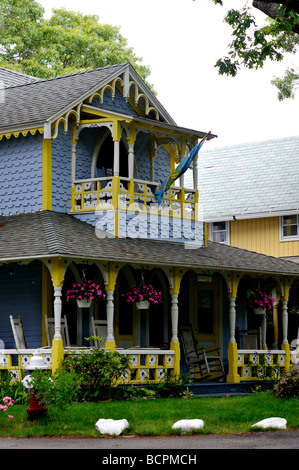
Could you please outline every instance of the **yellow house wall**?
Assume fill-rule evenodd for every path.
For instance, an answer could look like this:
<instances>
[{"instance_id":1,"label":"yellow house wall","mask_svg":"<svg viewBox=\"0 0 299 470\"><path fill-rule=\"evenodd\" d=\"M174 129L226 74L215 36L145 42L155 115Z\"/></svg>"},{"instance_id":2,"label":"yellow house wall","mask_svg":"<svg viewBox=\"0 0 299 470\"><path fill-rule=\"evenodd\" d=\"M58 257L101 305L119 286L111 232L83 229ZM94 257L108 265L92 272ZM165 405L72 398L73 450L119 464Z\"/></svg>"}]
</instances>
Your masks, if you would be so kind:
<instances>
[{"instance_id":1,"label":"yellow house wall","mask_svg":"<svg viewBox=\"0 0 299 470\"><path fill-rule=\"evenodd\" d=\"M279 217L271 217L267 218L262 218L243 220L230 221L230 245L273 256L278 257L299 256L299 240L289 241L280 241L279 224Z\"/></svg>"}]
</instances>

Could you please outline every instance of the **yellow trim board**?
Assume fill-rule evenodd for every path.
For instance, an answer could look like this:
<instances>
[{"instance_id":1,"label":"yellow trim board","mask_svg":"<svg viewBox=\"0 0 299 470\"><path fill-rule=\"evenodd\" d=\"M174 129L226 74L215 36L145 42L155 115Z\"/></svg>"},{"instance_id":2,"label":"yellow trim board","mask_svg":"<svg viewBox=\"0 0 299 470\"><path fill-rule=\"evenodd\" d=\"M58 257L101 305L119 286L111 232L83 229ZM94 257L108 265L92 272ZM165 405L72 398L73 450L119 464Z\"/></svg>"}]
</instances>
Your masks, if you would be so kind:
<instances>
[{"instance_id":1,"label":"yellow trim board","mask_svg":"<svg viewBox=\"0 0 299 470\"><path fill-rule=\"evenodd\" d=\"M42 200L42 206L43 210L52 210L52 141L43 139L42 146L42 193L43 191Z\"/></svg>"}]
</instances>

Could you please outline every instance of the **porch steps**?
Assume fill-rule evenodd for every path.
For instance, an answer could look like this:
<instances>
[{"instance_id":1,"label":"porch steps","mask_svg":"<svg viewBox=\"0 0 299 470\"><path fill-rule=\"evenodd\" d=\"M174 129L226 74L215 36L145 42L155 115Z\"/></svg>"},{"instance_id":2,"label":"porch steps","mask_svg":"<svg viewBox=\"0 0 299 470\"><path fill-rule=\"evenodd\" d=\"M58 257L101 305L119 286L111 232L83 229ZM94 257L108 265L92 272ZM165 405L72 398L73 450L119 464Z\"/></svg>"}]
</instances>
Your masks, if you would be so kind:
<instances>
[{"instance_id":1,"label":"porch steps","mask_svg":"<svg viewBox=\"0 0 299 470\"><path fill-rule=\"evenodd\" d=\"M216 397L227 396L248 395L252 393L252 389L256 386L256 382L231 383L217 382L202 382L190 384L185 388L194 394L195 397Z\"/></svg>"}]
</instances>

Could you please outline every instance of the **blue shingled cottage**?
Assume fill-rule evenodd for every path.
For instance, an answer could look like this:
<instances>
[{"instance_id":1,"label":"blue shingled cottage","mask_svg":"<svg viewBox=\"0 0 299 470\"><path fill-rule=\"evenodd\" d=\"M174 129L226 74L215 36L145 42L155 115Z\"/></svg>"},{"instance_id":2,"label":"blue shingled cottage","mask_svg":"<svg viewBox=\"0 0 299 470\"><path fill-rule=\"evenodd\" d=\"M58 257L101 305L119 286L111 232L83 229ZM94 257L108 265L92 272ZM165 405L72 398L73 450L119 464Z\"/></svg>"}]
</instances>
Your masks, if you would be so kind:
<instances>
[{"instance_id":1,"label":"blue shingled cottage","mask_svg":"<svg viewBox=\"0 0 299 470\"><path fill-rule=\"evenodd\" d=\"M49 79L40 79L0 68L0 80L2 84L0 125L0 369L9 369L16 380L20 379L34 349L41 348L49 367L58 368L66 348L78 350L89 347L86 337L100 335L104 341L94 345L131 356L131 367L123 382L136 384L164 380L166 370L175 374L187 369L194 379L225 377L227 382L259 380L250 365L264 354L268 365L285 372L290 366L290 349L287 338L288 296L291 285L299 276L299 264L207 240L207 231L202 219L198 196L202 188L198 187L197 164L200 152L191 164L192 182L187 188L182 174L163 195L163 201L159 206L154 193L207 132L179 127L128 62ZM274 296L281 307L281 323L280 344L273 349L267 336L266 314L254 317L245 306L246 292L257 287ZM74 284L89 281L104 294L84 307L67 299L67 292ZM127 293L144 285L153 287L163 301L140 307L137 302L125 302ZM187 349L193 339L201 350L201 357ZM220 350L213 358L209 357L209 348ZM204 145L217 136L210 132ZM258 334L249 336L252 325ZM217 367L207 371L209 364ZM17 335L24 331L24 339Z\"/></svg>"}]
</instances>

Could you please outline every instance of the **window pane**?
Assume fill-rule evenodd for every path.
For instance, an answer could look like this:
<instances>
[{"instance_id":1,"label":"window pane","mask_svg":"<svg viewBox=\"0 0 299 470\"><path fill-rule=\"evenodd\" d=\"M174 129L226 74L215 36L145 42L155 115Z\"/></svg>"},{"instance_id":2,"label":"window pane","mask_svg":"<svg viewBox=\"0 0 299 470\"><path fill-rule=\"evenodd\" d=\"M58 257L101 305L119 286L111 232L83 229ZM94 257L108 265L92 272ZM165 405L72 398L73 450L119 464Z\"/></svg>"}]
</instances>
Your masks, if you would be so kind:
<instances>
[{"instance_id":1,"label":"window pane","mask_svg":"<svg viewBox=\"0 0 299 470\"><path fill-rule=\"evenodd\" d=\"M217 222L213 223L213 231L227 230L226 229L226 222Z\"/></svg>"},{"instance_id":2,"label":"window pane","mask_svg":"<svg viewBox=\"0 0 299 470\"><path fill-rule=\"evenodd\" d=\"M288 237L293 237L298 235L298 226L297 215L292 215L288 216L283 216L283 236Z\"/></svg>"},{"instance_id":3,"label":"window pane","mask_svg":"<svg viewBox=\"0 0 299 470\"><path fill-rule=\"evenodd\" d=\"M287 216L283 216L283 222L284 226L286 223L286 225L293 224L297 224L297 215L289 215Z\"/></svg>"},{"instance_id":4,"label":"window pane","mask_svg":"<svg viewBox=\"0 0 299 470\"><path fill-rule=\"evenodd\" d=\"M213 226L213 241L217 242L224 243L227 241L227 223L225 222L214 222L212 228Z\"/></svg>"},{"instance_id":5,"label":"window pane","mask_svg":"<svg viewBox=\"0 0 299 470\"><path fill-rule=\"evenodd\" d=\"M226 232L214 232L213 237L213 241L220 242L226 242Z\"/></svg>"}]
</instances>

